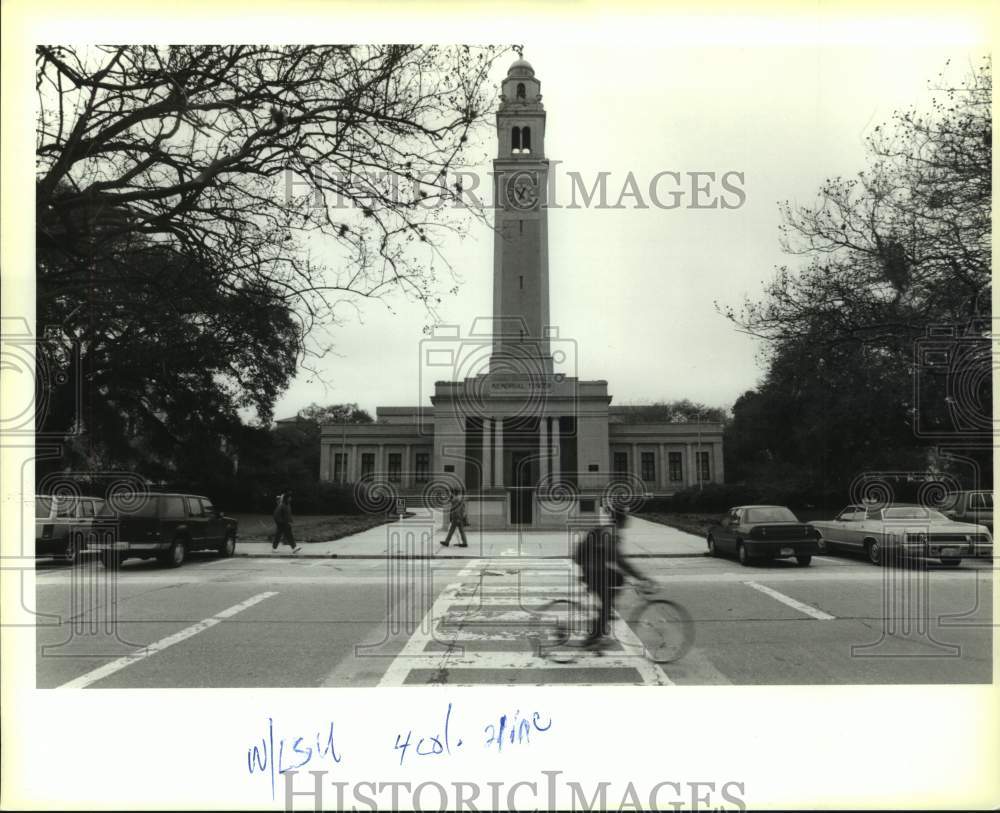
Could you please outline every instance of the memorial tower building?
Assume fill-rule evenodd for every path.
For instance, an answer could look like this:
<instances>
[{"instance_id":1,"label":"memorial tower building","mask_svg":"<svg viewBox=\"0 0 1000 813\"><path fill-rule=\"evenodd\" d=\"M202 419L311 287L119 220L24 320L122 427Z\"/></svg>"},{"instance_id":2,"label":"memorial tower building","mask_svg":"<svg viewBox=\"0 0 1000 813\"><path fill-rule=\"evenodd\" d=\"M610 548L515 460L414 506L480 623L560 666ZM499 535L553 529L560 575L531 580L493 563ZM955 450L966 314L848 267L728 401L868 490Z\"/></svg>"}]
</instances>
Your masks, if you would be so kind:
<instances>
[{"instance_id":1,"label":"memorial tower building","mask_svg":"<svg viewBox=\"0 0 1000 813\"><path fill-rule=\"evenodd\" d=\"M423 502L440 506L442 494L455 487L465 492L472 528L552 528L598 516L603 500L611 493L667 494L698 483L722 482L722 425L713 423L639 423L629 407L612 407L607 381L578 378L576 342L550 323L547 189L550 167L545 151L546 121L540 82L528 61L517 59L502 82L496 118L497 153L493 162L494 206L493 304L469 326L441 326L431 338L419 341L420 375L433 375L434 393L429 406L377 408L375 425L325 424L321 432L321 479L342 482L369 482L404 497L410 506ZM679 382L663 382L661 389L669 394L683 390Z\"/></svg>"}]
</instances>

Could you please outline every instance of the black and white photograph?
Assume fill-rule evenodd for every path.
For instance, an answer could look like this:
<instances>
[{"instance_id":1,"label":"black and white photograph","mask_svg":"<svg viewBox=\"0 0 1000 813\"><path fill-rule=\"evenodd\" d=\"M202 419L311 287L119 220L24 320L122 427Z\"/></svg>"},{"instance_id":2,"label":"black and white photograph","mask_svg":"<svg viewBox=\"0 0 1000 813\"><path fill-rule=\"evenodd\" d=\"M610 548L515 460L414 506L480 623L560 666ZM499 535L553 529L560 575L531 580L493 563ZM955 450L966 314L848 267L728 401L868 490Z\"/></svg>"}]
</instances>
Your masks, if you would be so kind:
<instances>
[{"instance_id":1,"label":"black and white photograph","mask_svg":"<svg viewBox=\"0 0 1000 813\"><path fill-rule=\"evenodd\" d=\"M480 7L474 23L415 6L394 22L354 5L302 11L249 7L233 28L164 7L137 25L99 15L74 30L70 17L42 25L19 5L13 49L5 47L4 121L3 494L5 809L189 806L217 809L506 809L991 808L998 804L995 622L992 223L992 22L979 5L719 15L625 7L616 17ZM43 738L73 777L111 768L122 781L75 794L45 781ZM171 763L179 775L204 769L219 780L139 796ZM599 752L620 738L631 769Z\"/></svg>"}]
</instances>

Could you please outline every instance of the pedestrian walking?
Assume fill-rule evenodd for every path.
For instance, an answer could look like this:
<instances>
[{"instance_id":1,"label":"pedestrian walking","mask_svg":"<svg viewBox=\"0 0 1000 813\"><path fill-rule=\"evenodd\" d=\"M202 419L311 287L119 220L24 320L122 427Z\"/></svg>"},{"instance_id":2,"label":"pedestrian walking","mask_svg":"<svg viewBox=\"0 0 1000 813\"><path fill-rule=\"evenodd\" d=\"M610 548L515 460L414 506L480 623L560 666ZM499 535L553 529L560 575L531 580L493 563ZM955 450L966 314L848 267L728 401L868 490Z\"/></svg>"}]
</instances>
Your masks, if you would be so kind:
<instances>
[{"instance_id":1,"label":"pedestrian walking","mask_svg":"<svg viewBox=\"0 0 1000 813\"><path fill-rule=\"evenodd\" d=\"M302 548L295 543L292 531L292 519L290 502L291 492L287 491L279 497L273 516L276 525L276 529L272 544L272 550L276 551L281 540L292 548L292 553L298 553Z\"/></svg>"},{"instance_id":2,"label":"pedestrian walking","mask_svg":"<svg viewBox=\"0 0 1000 813\"><path fill-rule=\"evenodd\" d=\"M467 523L466 503L458 489L452 489L449 518L450 518L450 525L448 533L445 540L441 541L442 546L449 546L453 534L457 529L461 539L461 543L456 543L456 547L468 547L467 538L465 532L465 527Z\"/></svg>"}]
</instances>

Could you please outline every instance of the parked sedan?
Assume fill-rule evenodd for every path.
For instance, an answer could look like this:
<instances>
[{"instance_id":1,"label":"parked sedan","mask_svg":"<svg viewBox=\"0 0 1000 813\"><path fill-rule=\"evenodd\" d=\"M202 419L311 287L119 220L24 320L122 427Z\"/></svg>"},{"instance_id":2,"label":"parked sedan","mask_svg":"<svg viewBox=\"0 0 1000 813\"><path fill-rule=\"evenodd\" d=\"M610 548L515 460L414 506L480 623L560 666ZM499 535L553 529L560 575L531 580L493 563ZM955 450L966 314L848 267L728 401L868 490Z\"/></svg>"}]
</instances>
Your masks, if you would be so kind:
<instances>
[{"instance_id":1,"label":"parked sedan","mask_svg":"<svg viewBox=\"0 0 1000 813\"><path fill-rule=\"evenodd\" d=\"M104 501L98 497L80 496L57 496L37 495L35 499L35 556L40 557L51 557L73 564L78 562L82 553L87 550L88 542L95 516L100 510Z\"/></svg>"},{"instance_id":2,"label":"parked sedan","mask_svg":"<svg viewBox=\"0 0 1000 813\"><path fill-rule=\"evenodd\" d=\"M752 505L735 507L729 510L719 523L712 526L707 537L709 554L734 553L742 565L748 565L756 558L787 558L794 557L800 566L809 566L813 554L817 553L818 532L808 524L801 523L792 511L783 506Z\"/></svg>"},{"instance_id":3,"label":"parked sedan","mask_svg":"<svg viewBox=\"0 0 1000 813\"><path fill-rule=\"evenodd\" d=\"M821 547L832 549L851 549L864 552L872 564L881 565L891 553L940 559L943 565L957 566L964 556L989 556L992 550L992 538L987 528L978 524L955 522L938 512L923 506L906 504L880 505L855 504L847 507L832 520L811 523L822 536Z\"/></svg>"}]
</instances>

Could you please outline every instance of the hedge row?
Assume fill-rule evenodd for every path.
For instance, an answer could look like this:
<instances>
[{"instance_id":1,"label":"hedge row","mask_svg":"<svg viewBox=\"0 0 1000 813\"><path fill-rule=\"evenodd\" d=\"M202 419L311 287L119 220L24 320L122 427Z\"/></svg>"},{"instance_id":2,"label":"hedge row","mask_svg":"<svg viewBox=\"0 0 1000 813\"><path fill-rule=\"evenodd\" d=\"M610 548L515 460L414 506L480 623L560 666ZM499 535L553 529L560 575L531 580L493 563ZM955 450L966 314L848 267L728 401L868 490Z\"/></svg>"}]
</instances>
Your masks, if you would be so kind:
<instances>
[{"instance_id":1,"label":"hedge row","mask_svg":"<svg viewBox=\"0 0 1000 813\"><path fill-rule=\"evenodd\" d=\"M255 481L242 481L238 478L207 478L199 482L191 480L160 483L149 487L154 491L190 493L207 496L221 510L230 512L271 514L275 506L278 494L285 488L293 492L293 510L295 514L323 514L354 515L383 513L391 507L384 495L370 493L362 487L324 482L291 483L276 489ZM134 488L143 479L106 478L84 474L67 473L44 479L39 485L39 492L88 495L106 498L109 491Z\"/></svg>"},{"instance_id":2,"label":"hedge row","mask_svg":"<svg viewBox=\"0 0 1000 813\"><path fill-rule=\"evenodd\" d=\"M819 508L838 509L843 507L845 497L831 493L821 493L803 489L755 487L743 484L707 484L702 487L691 487L678 492L669 497L654 498L647 501L638 509L638 513L721 513L736 505L757 504L785 505L795 510Z\"/></svg>"}]
</instances>

